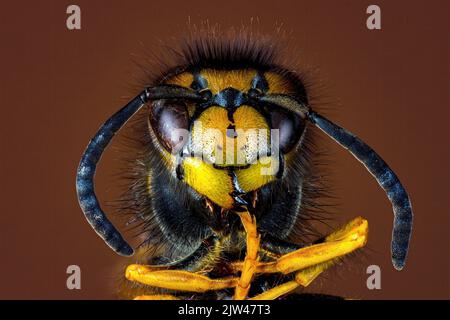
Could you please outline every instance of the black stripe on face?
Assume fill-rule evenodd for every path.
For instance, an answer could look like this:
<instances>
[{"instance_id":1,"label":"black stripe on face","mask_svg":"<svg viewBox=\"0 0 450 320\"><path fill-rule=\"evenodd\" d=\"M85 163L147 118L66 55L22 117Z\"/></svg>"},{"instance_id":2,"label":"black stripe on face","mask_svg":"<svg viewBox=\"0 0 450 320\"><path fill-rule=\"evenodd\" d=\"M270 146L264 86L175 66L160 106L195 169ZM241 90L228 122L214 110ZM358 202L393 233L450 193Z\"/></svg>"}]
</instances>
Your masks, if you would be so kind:
<instances>
[{"instance_id":1,"label":"black stripe on face","mask_svg":"<svg viewBox=\"0 0 450 320\"><path fill-rule=\"evenodd\" d=\"M192 73L193 77L193 81L190 86L192 89L198 91L203 90L208 88L208 83L206 79L207 78L204 78L198 70L193 72Z\"/></svg>"},{"instance_id":2,"label":"black stripe on face","mask_svg":"<svg viewBox=\"0 0 450 320\"><path fill-rule=\"evenodd\" d=\"M262 93L266 93L269 89L269 84L267 80L262 72L258 72L255 76L252 81L251 88L254 89L261 91Z\"/></svg>"},{"instance_id":3,"label":"black stripe on face","mask_svg":"<svg viewBox=\"0 0 450 320\"><path fill-rule=\"evenodd\" d=\"M251 104L252 96L257 95L261 95L269 90L269 84L262 71L258 71L254 78L252 79L250 88L248 92L244 92L231 87L224 89L213 96L208 88L208 82L206 78L202 76L199 70L197 70L192 72L193 77L193 81L190 86L193 89L202 94L209 95L207 102L201 102L196 104L196 109L191 119L192 124L204 110L211 106L218 106L226 108L228 111L228 116L231 122L234 123L233 116L234 111L240 106L246 104L251 105L259 111L259 106L252 103Z\"/></svg>"}]
</instances>

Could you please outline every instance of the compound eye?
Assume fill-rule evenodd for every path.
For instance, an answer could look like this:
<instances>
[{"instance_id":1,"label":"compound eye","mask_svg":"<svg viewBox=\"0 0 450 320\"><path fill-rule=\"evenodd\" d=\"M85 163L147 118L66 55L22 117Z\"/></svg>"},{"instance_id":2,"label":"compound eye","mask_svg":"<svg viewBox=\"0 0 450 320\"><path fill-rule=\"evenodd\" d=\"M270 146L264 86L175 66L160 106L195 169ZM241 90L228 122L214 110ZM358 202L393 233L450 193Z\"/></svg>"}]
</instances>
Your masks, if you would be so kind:
<instances>
[{"instance_id":1,"label":"compound eye","mask_svg":"<svg viewBox=\"0 0 450 320\"><path fill-rule=\"evenodd\" d=\"M272 129L279 129L279 138L280 148L281 152L285 154L292 150L292 149L298 142L304 130L305 124L302 118L295 114L282 110L271 110L270 113L271 125Z\"/></svg>"},{"instance_id":2,"label":"compound eye","mask_svg":"<svg viewBox=\"0 0 450 320\"><path fill-rule=\"evenodd\" d=\"M187 108L185 103L177 101L162 100L158 100L151 103L149 118L151 126L161 145L168 151L174 154L179 152L187 142L189 133L189 118Z\"/></svg>"}]
</instances>

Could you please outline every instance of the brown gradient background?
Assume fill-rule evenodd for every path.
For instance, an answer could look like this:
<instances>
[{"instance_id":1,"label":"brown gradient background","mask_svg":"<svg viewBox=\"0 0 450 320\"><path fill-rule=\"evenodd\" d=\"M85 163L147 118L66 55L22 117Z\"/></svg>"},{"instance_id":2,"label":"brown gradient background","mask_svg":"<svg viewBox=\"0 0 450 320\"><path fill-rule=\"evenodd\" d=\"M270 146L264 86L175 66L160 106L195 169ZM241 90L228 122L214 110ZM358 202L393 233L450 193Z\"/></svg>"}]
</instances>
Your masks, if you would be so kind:
<instances>
[{"instance_id":1,"label":"brown gradient background","mask_svg":"<svg viewBox=\"0 0 450 320\"><path fill-rule=\"evenodd\" d=\"M320 80L324 83L323 100L337 106L332 119L360 136L380 153L398 174L411 195L415 214L414 229L408 263L403 272L394 271L390 261L390 247L392 216L390 204L374 180L354 158L331 142L326 144L332 154L336 194L342 201L336 224L360 215L368 218L371 230L368 247L364 255L340 270L327 273L322 280L312 286L311 291L338 294L367 299L450 299L450 215L449 208L450 150L448 141L450 55L448 32L449 1L375 1L382 9L382 31L368 31L365 26L365 9L373 1L168 1L78 1L3 2L0 12L0 73L1 138L0 298L51 299L100 299L115 298L111 288L120 258L110 251L89 227L78 206L75 191L75 173L82 151L100 124L124 104L123 97L137 94L129 88L135 78L132 54L142 52L142 43L146 48L159 47L159 40L182 33L189 16L194 23L206 19L225 28L246 23L253 17L259 17L261 30L271 33L276 22L283 23L296 45L302 48L300 60L319 68ZM111 174L117 170L114 151L108 149L99 168L97 183L100 200L114 200L117 179ZM68 31L65 25L66 7L74 2L82 8L82 31ZM369 291L366 287L365 268L371 264L380 265L382 272L382 289ZM82 290L66 290L66 266L78 264L82 271Z\"/></svg>"}]
</instances>

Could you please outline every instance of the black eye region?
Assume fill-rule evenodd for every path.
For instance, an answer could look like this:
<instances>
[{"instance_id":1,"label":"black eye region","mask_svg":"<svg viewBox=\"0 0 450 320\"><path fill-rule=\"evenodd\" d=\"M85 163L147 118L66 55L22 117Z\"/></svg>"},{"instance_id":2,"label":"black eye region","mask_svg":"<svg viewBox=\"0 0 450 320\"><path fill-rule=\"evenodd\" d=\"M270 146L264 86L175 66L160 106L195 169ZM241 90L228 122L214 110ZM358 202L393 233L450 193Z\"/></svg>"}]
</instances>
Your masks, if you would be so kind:
<instances>
[{"instance_id":1,"label":"black eye region","mask_svg":"<svg viewBox=\"0 0 450 320\"><path fill-rule=\"evenodd\" d=\"M189 130L189 116L186 104L183 102L166 100L158 100L153 102L150 107L149 120L152 128L160 144L168 151L174 154L180 152L188 140Z\"/></svg>"},{"instance_id":2,"label":"black eye region","mask_svg":"<svg viewBox=\"0 0 450 320\"><path fill-rule=\"evenodd\" d=\"M300 139L304 130L305 126L304 120L300 116L281 109L272 109L268 112L271 125L271 129L279 129L279 148L281 152L285 154L292 150L296 146Z\"/></svg>"}]
</instances>

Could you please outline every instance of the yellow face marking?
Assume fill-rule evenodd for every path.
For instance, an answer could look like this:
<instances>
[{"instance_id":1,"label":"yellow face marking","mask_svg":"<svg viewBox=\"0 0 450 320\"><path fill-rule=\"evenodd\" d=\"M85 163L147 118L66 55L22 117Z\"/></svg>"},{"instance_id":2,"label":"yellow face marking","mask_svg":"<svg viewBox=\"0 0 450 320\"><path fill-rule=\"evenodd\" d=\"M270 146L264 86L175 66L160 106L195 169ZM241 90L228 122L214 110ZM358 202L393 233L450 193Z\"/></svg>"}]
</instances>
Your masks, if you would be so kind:
<instances>
[{"instance_id":1,"label":"yellow face marking","mask_svg":"<svg viewBox=\"0 0 450 320\"><path fill-rule=\"evenodd\" d=\"M215 169L212 165L204 162L199 158L194 157L184 158L183 164L184 176L184 181L199 193L207 197L212 201L222 207L228 209L232 208L234 200L232 198L229 194L233 191L232 181L226 170Z\"/></svg>"},{"instance_id":2,"label":"yellow face marking","mask_svg":"<svg viewBox=\"0 0 450 320\"><path fill-rule=\"evenodd\" d=\"M251 83L253 79L257 73L256 70L251 69L233 70L225 70L207 69L203 69L200 74L207 80L209 90L214 94L216 94L221 91L227 88L231 87L235 89L240 91L247 92L251 87Z\"/></svg>"},{"instance_id":3,"label":"yellow face marking","mask_svg":"<svg viewBox=\"0 0 450 320\"><path fill-rule=\"evenodd\" d=\"M174 76L164 82L167 84L170 84L182 86L188 88L190 87L194 79L194 76L191 74L193 73L185 72Z\"/></svg>"},{"instance_id":4,"label":"yellow face marking","mask_svg":"<svg viewBox=\"0 0 450 320\"><path fill-rule=\"evenodd\" d=\"M264 75L268 83L269 88L268 93L282 93L286 94L290 93L294 93L295 91L294 87L290 81L284 77L276 73L272 72L265 72Z\"/></svg>"},{"instance_id":5,"label":"yellow face marking","mask_svg":"<svg viewBox=\"0 0 450 320\"><path fill-rule=\"evenodd\" d=\"M227 127L231 124L227 116L227 110L221 107L214 107L214 106L205 110L196 121L192 129L193 149L197 155L201 153L212 162L217 163L218 159L225 159L226 147L225 140ZM212 161L213 157L216 161Z\"/></svg>"},{"instance_id":6,"label":"yellow face marking","mask_svg":"<svg viewBox=\"0 0 450 320\"><path fill-rule=\"evenodd\" d=\"M263 129L269 131L270 129L265 119L257 110L252 107L244 105L238 108L234 113L233 117L236 128L237 129L249 130L254 129Z\"/></svg>"},{"instance_id":7,"label":"yellow face marking","mask_svg":"<svg viewBox=\"0 0 450 320\"><path fill-rule=\"evenodd\" d=\"M249 192L260 188L270 182L275 180L276 174L279 170L274 169L279 167L278 159L268 157L264 157L259 161L248 168L236 171L236 175L240 186L245 192Z\"/></svg>"}]
</instances>

